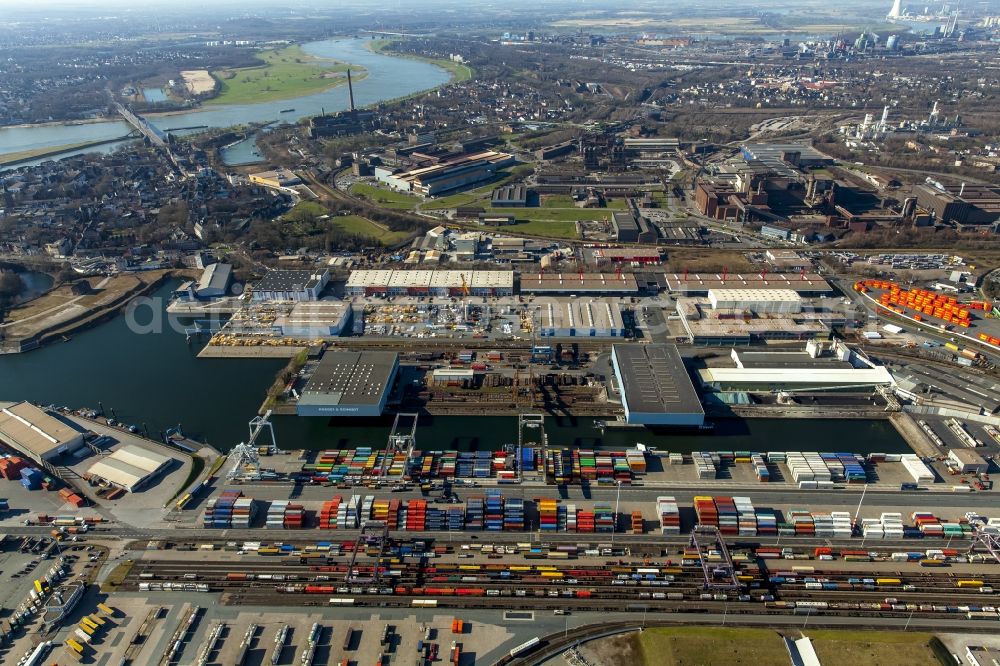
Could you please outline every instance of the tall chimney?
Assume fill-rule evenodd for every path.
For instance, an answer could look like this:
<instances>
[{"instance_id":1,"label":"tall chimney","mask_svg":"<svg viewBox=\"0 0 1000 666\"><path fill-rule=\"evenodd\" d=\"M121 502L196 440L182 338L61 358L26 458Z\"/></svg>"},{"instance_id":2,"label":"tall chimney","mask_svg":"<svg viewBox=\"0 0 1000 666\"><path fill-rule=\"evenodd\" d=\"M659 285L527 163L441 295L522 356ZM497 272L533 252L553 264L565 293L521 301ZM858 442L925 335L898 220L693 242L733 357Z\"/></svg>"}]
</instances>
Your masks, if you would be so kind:
<instances>
[{"instance_id":1,"label":"tall chimney","mask_svg":"<svg viewBox=\"0 0 1000 666\"><path fill-rule=\"evenodd\" d=\"M350 68L347 71L347 79L349 90L350 108L350 112L353 114L355 111L354 99L353 94L353 89Z\"/></svg>"}]
</instances>

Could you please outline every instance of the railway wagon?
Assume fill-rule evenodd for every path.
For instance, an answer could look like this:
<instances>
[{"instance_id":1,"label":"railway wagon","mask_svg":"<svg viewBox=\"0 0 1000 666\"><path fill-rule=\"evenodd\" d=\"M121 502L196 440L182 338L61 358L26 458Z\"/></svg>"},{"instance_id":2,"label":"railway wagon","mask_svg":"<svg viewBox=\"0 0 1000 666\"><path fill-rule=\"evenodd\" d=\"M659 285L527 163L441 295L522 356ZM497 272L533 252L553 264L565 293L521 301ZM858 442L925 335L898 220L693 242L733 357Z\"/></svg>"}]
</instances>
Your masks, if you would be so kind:
<instances>
[{"instance_id":1,"label":"railway wagon","mask_svg":"<svg viewBox=\"0 0 1000 666\"><path fill-rule=\"evenodd\" d=\"M980 588L984 585L983 581L979 580L960 580L956 583L958 588Z\"/></svg>"}]
</instances>

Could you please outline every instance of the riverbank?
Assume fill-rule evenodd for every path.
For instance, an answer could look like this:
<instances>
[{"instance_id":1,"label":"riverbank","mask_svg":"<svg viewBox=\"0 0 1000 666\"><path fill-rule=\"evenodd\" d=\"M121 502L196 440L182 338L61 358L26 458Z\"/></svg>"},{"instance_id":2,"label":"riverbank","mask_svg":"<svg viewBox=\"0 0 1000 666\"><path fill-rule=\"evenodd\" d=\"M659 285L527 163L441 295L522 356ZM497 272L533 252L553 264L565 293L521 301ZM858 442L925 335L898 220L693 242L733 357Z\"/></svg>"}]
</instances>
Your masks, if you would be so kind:
<instances>
[{"instance_id":1,"label":"riverbank","mask_svg":"<svg viewBox=\"0 0 1000 666\"><path fill-rule=\"evenodd\" d=\"M211 75L219 84L219 94L204 101L205 106L257 103L291 99L329 90L347 83L346 73L350 68L354 82L362 81L367 75L367 70L362 66L330 58L325 58L307 54L300 45L294 45L281 49L263 51L255 55L263 62L260 66L212 71Z\"/></svg>"},{"instance_id":2,"label":"riverbank","mask_svg":"<svg viewBox=\"0 0 1000 666\"><path fill-rule=\"evenodd\" d=\"M66 340L72 334L110 319L124 310L132 300L152 292L175 274L172 269L102 278L91 278L60 286L24 305L15 308L8 313L7 321L0 326L0 354L21 353L37 349L51 342Z\"/></svg>"},{"instance_id":3,"label":"riverbank","mask_svg":"<svg viewBox=\"0 0 1000 666\"><path fill-rule=\"evenodd\" d=\"M0 167L12 167L24 163L47 157L54 157L62 154L125 140L132 138L129 134L124 136L79 143L9 153L0 155Z\"/></svg>"},{"instance_id":4,"label":"riverbank","mask_svg":"<svg viewBox=\"0 0 1000 666\"><path fill-rule=\"evenodd\" d=\"M446 84L454 77L451 73L435 65L413 59L377 54L365 47L361 39L341 38L300 44L302 51L310 57L331 62L350 63L352 72L365 70L367 76L355 78L354 103L356 108L368 107L413 94L421 94ZM337 85L322 91L282 100L263 101L257 96L245 104L206 104L197 109L143 114L158 130L167 131L182 127L203 126L209 129L278 122L296 123L306 118L349 109L350 101L346 86ZM0 143L5 147L3 152L16 152L112 138L128 132L131 128L120 118L101 118L75 123L33 124L0 128Z\"/></svg>"},{"instance_id":5,"label":"riverbank","mask_svg":"<svg viewBox=\"0 0 1000 666\"><path fill-rule=\"evenodd\" d=\"M428 58L411 54L399 53L386 50L388 46L400 40L388 39L380 40L372 40L366 43L365 48L376 54L409 59L437 66L449 72L451 79L448 83L457 83L471 79L475 71L468 65L445 59Z\"/></svg>"}]
</instances>

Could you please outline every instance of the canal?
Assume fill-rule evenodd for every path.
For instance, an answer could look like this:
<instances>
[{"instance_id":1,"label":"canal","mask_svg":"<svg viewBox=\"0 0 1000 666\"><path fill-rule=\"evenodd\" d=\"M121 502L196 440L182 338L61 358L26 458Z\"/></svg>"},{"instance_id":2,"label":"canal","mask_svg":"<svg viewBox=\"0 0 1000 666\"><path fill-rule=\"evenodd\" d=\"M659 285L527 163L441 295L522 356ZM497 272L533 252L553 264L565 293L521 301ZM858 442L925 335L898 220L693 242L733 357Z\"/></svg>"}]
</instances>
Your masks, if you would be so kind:
<instances>
[{"instance_id":1,"label":"canal","mask_svg":"<svg viewBox=\"0 0 1000 666\"><path fill-rule=\"evenodd\" d=\"M284 360L196 359L199 345L186 343L183 333L166 325L162 333L137 334L130 330L130 320L146 326L153 320L153 309L144 306L97 327L74 334L71 340L24 354L0 356L0 400L30 400L38 403L97 408L99 403L125 423L147 426L151 434L181 423L187 435L202 438L224 451L246 437L250 421ZM560 419L546 418L550 444L555 446L624 447L640 442L664 450L687 452L698 450L909 452L907 445L887 420L724 419L708 434L656 433L640 430L599 431L591 418ZM391 425L391 419L365 420L282 416L273 418L278 445L287 449L353 448L359 446L384 447ZM492 449L517 440L515 417L476 416L429 416L420 418L416 441L421 449ZM177 282L169 282L153 295L157 316L164 316L166 301Z\"/></svg>"}]
</instances>

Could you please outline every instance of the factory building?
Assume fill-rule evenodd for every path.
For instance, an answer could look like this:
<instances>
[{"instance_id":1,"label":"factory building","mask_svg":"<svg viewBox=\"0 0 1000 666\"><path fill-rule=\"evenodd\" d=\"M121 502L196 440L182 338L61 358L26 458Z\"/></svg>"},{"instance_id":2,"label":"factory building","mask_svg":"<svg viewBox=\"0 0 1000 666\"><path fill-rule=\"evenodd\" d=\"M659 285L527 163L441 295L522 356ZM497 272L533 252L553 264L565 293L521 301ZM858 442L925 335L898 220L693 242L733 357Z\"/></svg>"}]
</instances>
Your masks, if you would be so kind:
<instances>
[{"instance_id":1,"label":"factory building","mask_svg":"<svg viewBox=\"0 0 1000 666\"><path fill-rule=\"evenodd\" d=\"M351 416L370 417L381 416L399 369L398 353L389 352L326 351L303 389L297 405L297 415L302 416Z\"/></svg>"},{"instance_id":2,"label":"factory building","mask_svg":"<svg viewBox=\"0 0 1000 666\"><path fill-rule=\"evenodd\" d=\"M352 310L350 304L339 301L325 301L297 302L288 313L276 317L272 324L273 331L280 336L299 338L326 338L340 336L351 320Z\"/></svg>"},{"instance_id":3,"label":"factory building","mask_svg":"<svg viewBox=\"0 0 1000 666\"><path fill-rule=\"evenodd\" d=\"M826 339L830 337L832 326L844 324L844 316L833 313L774 314L762 316L731 311L712 311L706 299L678 299L677 311L681 316L680 321L691 344L712 346L723 345L747 345L757 342L777 340L795 340Z\"/></svg>"},{"instance_id":4,"label":"factory building","mask_svg":"<svg viewBox=\"0 0 1000 666\"><path fill-rule=\"evenodd\" d=\"M972 449L950 449L948 456L948 464L962 474L983 474L988 472L989 464L984 458Z\"/></svg>"},{"instance_id":5,"label":"factory building","mask_svg":"<svg viewBox=\"0 0 1000 666\"><path fill-rule=\"evenodd\" d=\"M183 300L199 300L222 297L226 295L232 276L232 264L214 263L205 267L198 281L188 281L183 283L175 290L174 295Z\"/></svg>"},{"instance_id":6,"label":"factory building","mask_svg":"<svg viewBox=\"0 0 1000 666\"><path fill-rule=\"evenodd\" d=\"M598 264L605 262L620 264L644 265L661 263L662 258L658 250L654 249L626 248L598 248L590 251L589 255L591 263Z\"/></svg>"},{"instance_id":7,"label":"factory building","mask_svg":"<svg viewBox=\"0 0 1000 666\"><path fill-rule=\"evenodd\" d=\"M128 444L116 450L110 455L102 458L93 464L87 472L87 477L100 479L133 493L149 485L154 479L171 466L173 458L136 445Z\"/></svg>"},{"instance_id":8,"label":"factory building","mask_svg":"<svg viewBox=\"0 0 1000 666\"><path fill-rule=\"evenodd\" d=\"M303 182L295 173L285 169L278 169L269 171L254 173L249 175L250 183L273 188L285 188L300 184Z\"/></svg>"},{"instance_id":9,"label":"factory building","mask_svg":"<svg viewBox=\"0 0 1000 666\"><path fill-rule=\"evenodd\" d=\"M57 459L64 454L71 454L84 446L84 434L67 422L28 402L18 402L0 409L0 442L18 451L39 463L47 463Z\"/></svg>"},{"instance_id":10,"label":"factory building","mask_svg":"<svg viewBox=\"0 0 1000 666\"><path fill-rule=\"evenodd\" d=\"M669 344L614 344L612 348L611 358L615 376L620 390L627 423L632 424L670 426L699 427L704 424L704 411L676 346Z\"/></svg>"},{"instance_id":11,"label":"factory building","mask_svg":"<svg viewBox=\"0 0 1000 666\"><path fill-rule=\"evenodd\" d=\"M718 289L710 289L708 293L708 299L713 310L727 310L746 309L758 313L797 313L802 311L802 298L796 291L788 289L761 289L722 288Z\"/></svg>"},{"instance_id":12,"label":"factory building","mask_svg":"<svg viewBox=\"0 0 1000 666\"><path fill-rule=\"evenodd\" d=\"M640 292L634 273L537 273L522 273L520 280L520 292L524 294L549 295L575 295L579 294L598 295L635 295Z\"/></svg>"},{"instance_id":13,"label":"factory building","mask_svg":"<svg viewBox=\"0 0 1000 666\"><path fill-rule=\"evenodd\" d=\"M817 391L857 390L871 390L878 386L892 386L892 378L887 369L881 366L857 368L845 367L806 367L794 368L779 366L777 367L707 368L699 370L699 378L703 384L717 391L744 391L771 392L801 390Z\"/></svg>"},{"instance_id":14,"label":"factory building","mask_svg":"<svg viewBox=\"0 0 1000 666\"><path fill-rule=\"evenodd\" d=\"M376 179L394 189L406 192L411 192L425 196L435 196L452 190L491 179L498 170L513 163L515 159L510 154L487 150L476 153L458 155L428 166L422 166L404 171L394 172L389 169L380 167L375 169Z\"/></svg>"},{"instance_id":15,"label":"factory building","mask_svg":"<svg viewBox=\"0 0 1000 666\"><path fill-rule=\"evenodd\" d=\"M537 323L539 335L543 337L623 337L625 330L620 305L611 299L567 299L543 303L537 307Z\"/></svg>"},{"instance_id":16,"label":"factory building","mask_svg":"<svg viewBox=\"0 0 1000 666\"><path fill-rule=\"evenodd\" d=\"M495 189L492 194L491 203L492 207L527 207L529 191L522 183L517 185L510 185Z\"/></svg>"},{"instance_id":17,"label":"factory building","mask_svg":"<svg viewBox=\"0 0 1000 666\"><path fill-rule=\"evenodd\" d=\"M656 230L651 227L645 219L631 211L615 211L612 216L612 230L617 241L621 242L642 243L655 243L657 239Z\"/></svg>"},{"instance_id":18,"label":"factory building","mask_svg":"<svg viewBox=\"0 0 1000 666\"><path fill-rule=\"evenodd\" d=\"M329 271L325 269L321 271L307 270L287 270L271 269L263 279L254 286L252 295L255 302L268 301L313 301L318 300L319 296L329 281Z\"/></svg>"},{"instance_id":19,"label":"factory building","mask_svg":"<svg viewBox=\"0 0 1000 666\"><path fill-rule=\"evenodd\" d=\"M683 274L671 273L665 274L667 290L687 296L707 296L710 289L790 289L805 297L827 296L834 293L832 288L824 278L815 273L801 272L803 273L767 273L747 275L737 274Z\"/></svg>"},{"instance_id":20,"label":"factory building","mask_svg":"<svg viewBox=\"0 0 1000 666\"><path fill-rule=\"evenodd\" d=\"M472 296L493 297L514 295L513 271L465 271L443 270L356 270L351 272L345 287L345 294L351 296L417 296L460 297L467 293Z\"/></svg>"}]
</instances>

